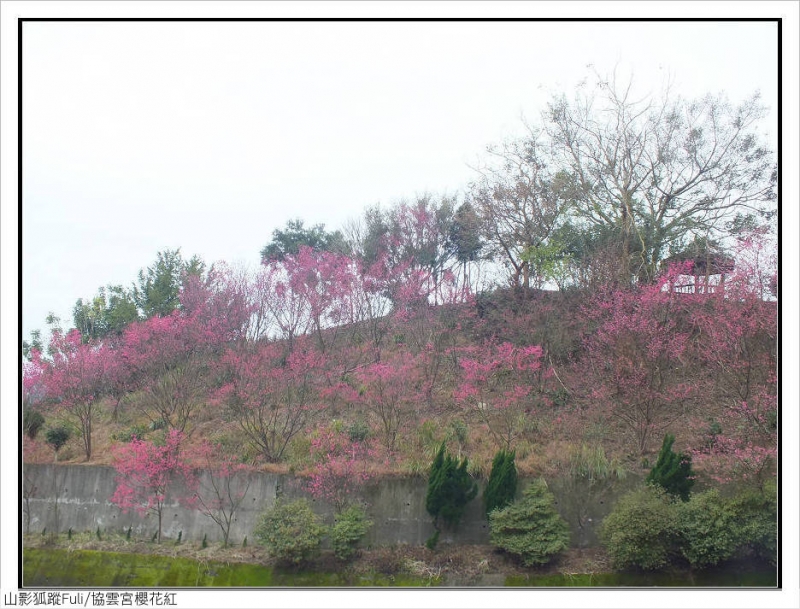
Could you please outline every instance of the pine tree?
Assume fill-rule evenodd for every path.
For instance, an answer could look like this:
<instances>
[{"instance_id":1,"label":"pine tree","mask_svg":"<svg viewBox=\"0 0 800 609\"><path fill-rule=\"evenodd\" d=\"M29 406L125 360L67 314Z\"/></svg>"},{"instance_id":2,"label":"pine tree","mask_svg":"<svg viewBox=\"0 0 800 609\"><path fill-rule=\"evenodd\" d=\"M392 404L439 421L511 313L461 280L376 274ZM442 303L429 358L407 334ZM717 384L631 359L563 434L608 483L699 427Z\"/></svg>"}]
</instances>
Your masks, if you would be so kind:
<instances>
[{"instance_id":1,"label":"pine tree","mask_svg":"<svg viewBox=\"0 0 800 609\"><path fill-rule=\"evenodd\" d=\"M515 453L502 450L495 455L489 479L483 496L486 516L496 509L502 509L513 502L517 491L517 472L515 464Z\"/></svg>"},{"instance_id":2,"label":"pine tree","mask_svg":"<svg viewBox=\"0 0 800 609\"><path fill-rule=\"evenodd\" d=\"M690 492L694 482L694 473L691 468L691 456L684 453L676 453L671 449L676 438L671 434L666 434L656 463L645 480L650 484L658 485L670 494L679 497L684 501L688 501Z\"/></svg>"}]
</instances>

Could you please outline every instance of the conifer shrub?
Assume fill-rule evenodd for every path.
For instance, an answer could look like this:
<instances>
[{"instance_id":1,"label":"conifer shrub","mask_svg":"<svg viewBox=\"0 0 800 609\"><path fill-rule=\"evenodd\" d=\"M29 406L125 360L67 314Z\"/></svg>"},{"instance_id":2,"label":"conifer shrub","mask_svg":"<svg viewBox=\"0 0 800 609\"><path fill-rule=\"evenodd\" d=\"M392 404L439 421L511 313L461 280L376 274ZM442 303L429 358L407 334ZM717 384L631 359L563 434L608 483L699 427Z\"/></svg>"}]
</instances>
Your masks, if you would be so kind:
<instances>
[{"instance_id":1,"label":"conifer shrub","mask_svg":"<svg viewBox=\"0 0 800 609\"><path fill-rule=\"evenodd\" d=\"M517 470L515 464L515 453L501 450L494 457L489 479L483 495L485 513L487 517L494 509L501 509L511 504L515 499L517 488Z\"/></svg>"},{"instance_id":2,"label":"conifer shrub","mask_svg":"<svg viewBox=\"0 0 800 609\"><path fill-rule=\"evenodd\" d=\"M489 517L491 543L501 549L520 558L525 566L545 564L568 547L570 538L568 525L555 509L555 499L543 479L533 481L525 490L521 498L507 507L490 512Z\"/></svg>"},{"instance_id":3,"label":"conifer shrub","mask_svg":"<svg viewBox=\"0 0 800 609\"><path fill-rule=\"evenodd\" d=\"M440 535L440 531L438 529L426 540L425 545L429 550L434 550L438 544L439 539Z\"/></svg>"},{"instance_id":4,"label":"conifer shrub","mask_svg":"<svg viewBox=\"0 0 800 609\"><path fill-rule=\"evenodd\" d=\"M674 499L662 487L650 485L627 493L617 502L612 511L604 520L599 531L601 540L610 555L614 568L620 570L635 568L646 570L654 570L666 566L678 551L679 519Z\"/></svg>"},{"instance_id":5,"label":"conifer shrub","mask_svg":"<svg viewBox=\"0 0 800 609\"><path fill-rule=\"evenodd\" d=\"M70 438L71 434L69 428L63 426L59 426L47 430L45 437L46 441L53 449L57 453L67 442Z\"/></svg>"},{"instance_id":6,"label":"conifer shrub","mask_svg":"<svg viewBox=\"0 0 800 609\"><path fill-rule=\"evenodd\" d=\"M307 500L301 499L288 503L280 501L263 513L255 529L254 533L261 543L265 545L270 555L280 562L295 565L301 564L318 554L321 542L326 530L312 510Z\"/></svg>"},{"instance_id":7,"label":"conifer shrub","mask_svg":"<svg viewBox=\"0 0 800 609\"><path fill-rule=\"evenodd\" d=\"M357 553L357 545L373 524L367 517L363 509L357 506L351 506L338 515L330 533L331 546L336 557L342 560L349 560Z\"/></svg>"},{"instance_id":8,"label":"conifer shrub","mask_svg":"<svg viewBox=\"0 0 800 609\"><path fill-rule=\"evenodd\" d=\"M469 501L476 497L478 490L477 485L467 471L468 461L466 457L459 463L457 459L446 452L443 442L435 457L430 469L426 499L426 508L428 512L434 519L434 525L438 529L441 522L453 527L457 526Z\"/></svg>"},{"instance_id":9,"label":"conifer shrub","mask_svg":"<svg viewBox=\"0 0 800 609\"><path fill-rule=\"evenodd\" d=\"M658 485L671 495L679 497L684 501L688 501L691 489L694 484L694 473L691 468L691 456L684 453L676 453L671 449L676 438L671 434L666 434L656 463L650 472L646 480L648 484Z\"/></svg>"}]
</instances>

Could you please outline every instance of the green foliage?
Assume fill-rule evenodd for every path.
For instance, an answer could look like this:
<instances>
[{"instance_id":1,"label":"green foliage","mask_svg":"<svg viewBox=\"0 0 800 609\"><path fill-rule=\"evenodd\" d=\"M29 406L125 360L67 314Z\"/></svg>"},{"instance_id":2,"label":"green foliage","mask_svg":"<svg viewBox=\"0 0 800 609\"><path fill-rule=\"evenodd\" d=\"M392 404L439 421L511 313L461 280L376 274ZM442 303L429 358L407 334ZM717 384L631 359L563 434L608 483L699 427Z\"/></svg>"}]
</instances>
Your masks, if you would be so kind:
<instances>
[{"instance_id":1,"label":"green foliage","mask_svg":"<svg viewBox=\"0 0 800 609\"><path fill-rule=\"evenodd\" d=\"M73 309L73 326L80 331L83 342L99 339L111 334L120 334L127 325L138 319L138 313L133 293L120 285L111 285L99 288L97 295L91 299L78 299Z\"/></svg>"},{"instance_id":2,"label":"green foliage","mask_svg":"<svg viewBox=\"0 0 800 609\"><path fill-rule=\"evenodd\" d=\"M68 530L68 536L67 534L68 540L72 540L72 531L73 531L71 527Z\"/></svg>"},{"instance_id":3,"label":"green foliage","mask_svg":"<svg viewBox=\"0 0 800 609\"><path fill-rule=\"evenodd\" d=\"M145 269L140 270L138 277L138 285L133 288L133 300L146 318L157 316L167 316L179 307L180 302L179 297L180 291L186 277L193 275L202 276L205 265L197 256L193 256L188 262L184 261L179 248L156 253L157 257L155 264Z\"/></svg>"},{"instance_id":4,"label":"green foliage","mask_svg":"<svg viewBox=\"0 0 800 609\"><path fill-rule=\"evenodd\" d=\"M255 536L267 547L269 554L281 562L297 565L309 559L319 552L319 547L326 530L312 510L307 500L302 499L289 503L285 503L280 500L272 507L265 511L261 517L254 531Z\"/></svg>"},{"instance_id":5,"label":"green foliage","mask_svg":"<svg viewBox=\"0 0 800 609\"><path fill-rule=\"evenodd\" d=\"M521 499L504 508L495 510L489 513L490 533L490 540L492 544L511 554L520 557L526 566L549 563L551 558L567 548L569 544L569 530L567 524L555 509L553 495L542 478L532 482L524 491Z\"/></svg>"},{"instance_id":6,"label":"green foliage","mask_svg":"<svg viewBox=\"0 0 800 609\"><path fill-rule=\"evenodd\" d=\"M570 257L565 245L556 240L551 240L550 242L528 247L521 255L521 259L529 264L537 276L545 280L557 282L560 285L564 283L564 279L567 274L566 268L570 261Z\"/></svg>"},{"instance_id":7,"label":"green foliage","mask_svg":"<svg viewBox=\"0 0 800 609\"><path fill-rule=\"evenodd\" d=\"M330 532L331 545L336 557L342 560L347 560L354 556L357 550L357 545L373 524L366 516L364 510L357 506L352 506L341 513L336 517L336 521Z\"/></svg>"},{"instance_id":8,"label":"green foliage","mask_svg":"<svg viewBox=\"0 0 800 609\"><path fill-rule=\"evenodd\" d=\"M42 414L30 407L25 407L23 410L23 431L31 440L35 439L42 427L44 426L45 420Z\"/></svg>"},{"instance_id":9,"label":"green foliage","mask_svg":"<svg viewBox=\"0 0 800 609\"><path fill-rule=\"evenodd\" d=\"M626 471L616 459L609 460L606 456L603 447L598 445L592 446L581 445L580 449L571 450L567 461L565 474L570 478L583 481L587 485L611 479L625 479Z\"/></svg>"},{"instance_id":10,"label":"green foliage","mask_svg":"<svg viewBox=\"0 0 800 609\"><path fill-rule=\"evenodd\" d=\"M304 227L304 223L301 219L289 220L284 230L275 229L272 234L272 240L260 252L262 262L275 261L281 262L288 256L294 256L298 254L301 246L307 246L316 251L326 251L343 254L347 254L348 248L341 231L327 232L323 223L309 228Z\"/></svg>"},{"instance_id":11,"label":"green foliage","mask_svg":"<svg viewBox=\"0 0 800 609\"><path fill-rule=\"evenodd\" d=\"M734 515L734 525L738 534L738 551L743 554L769 560L773 565L777 561L777 491L774 482L768 482L763 489L749 489L733 498L730 505Z\"/></svg>"},{"instance_id":12,"label":"green foliage","mask_svg":"<svg viewBox=\"0 0 800 609\"><path fill-rule=\"evenodd\" d=\"M134 425L126 430L111 435L113 439L120 442L130 443L135 438L140 440L143 439L150 429L144 425Z\"/></svg>"},{"instance_id":13,"label":"green foliage","mask_svg":"<svg viewBox=\"0 0 800 609\"><path fill-rule=\"evenodd\" d=\"M462 419L455 419L450 422L449 429L452 435L459 444L462 449L465 446L468 440L468 426Z\"/></svg>"},{"instance_id":14,"label":"green foliage","mask_svg":"<svg viewBox=\"0 0 800 609\"><path fill-rule=\"evenodd\" d=\"M357 420L350 424L347 431L350 442L362 442L366 440L369 435L370 429L368 424L362 420Z\"/></svg>"},{"instance_id":15,"label":"green foliage","mask_svg":"<svg viewBox=\"0 0 800 609\"><path fill-rule=\"evenodd\" d=\"M710 490L704 493L692 496L688 502L682 503L678 506L678 519L680 534L680 548L683 555L693 567L701 568L717 564L732 557L740 543L735 511L731 502L721 497L718 491Z\"/></svg>"},{"instance_id":16,"label":"green foliage","mask_svg":"<svg viewBox=\"0 0 800 609\"><path fill-rule=\"evenodd\" d=\"M473 481L468 472L468 461L466 457L459 464L457 459L446 453L443 442L430 468L426 502L426 508L429 514L434 517L434 524L438 528L439 520L450 526L457 526L468 502L476 497L478 490L477 484Z\"/></svg>"},{"instance_id":17,"label":"green foliage","mask_svg":"<svg viewBox=\"0 0 800 609\"><path fill-rule=\"evenodd\" d=\"M47 430L45 437L47 443L53 448L56 453L67 443L71 435L69 428L63 426L59 426Z\"/></svg>"},{"instance_id":18,"label":"green foliage","mask_svg":"<svg viewBox=\"0 0 800 609\"><path fill-rule=\"evenodd\" d=\"M677 508L671 496L660 486L648 486L626 494L618 501L613 510L604 520L600 529L600 537L608 552L616 569L639 568L646 570L654 570L666 566L676 552L679 525Z\"/></svg>"},{"instance_id":19,"label":"green foliage","mask_svg":"<svg viewBox=\"0 0 800 609\"><path fill-rule=\"evenodd\" d=\"M33 351L35 350L43 354L45 350L41 334L41 330L36 329L31 331L30 336L30 341L26 340L23 340L22 347L22 352L23 356L27 361L31 361L33 357Z\"/></svg>"},{"instance_id":20,"label":"green foliage","mask_svg":"<svg viewBox=\"0 0 800 609\"><path fill-rule=\"evenodd\" d=\"M477 260L484 245L481 232L481 219L472 205L468 202L464 202L455 211L448 235L450 248L457 261L463 264Z\"/></svg>"},{"instance_id":21,"label":"green foliage","mask_svg":"<svg viewBox=\"0 0 800 609\"><path fill-rule=\"evenodd\" d=\"M487 516L495 509L501 509L513 503L517 489L517 470L515 464L515 453L501 450L494 456L491 473L483 495L485 512Z\"/></svg>"},{"instance_id":22,"label":"green foliage","mask_svg":"<svg viewBox=\"0 0 800 609\"><path fill-rule=\"evenodd\" d=\"M659 486L649 486L623 496L601 526L601 536L616 569L638 568L653 570L666 566L674 557L681 555L695 568L706 568L738 556L765 559L775 564L777 555L777 495L773 486L763 490L747 490L731 498L724 498L715 489L691 496L688 502L678 502Z\"/></svg>"},{"instance_id":23,"label":"green foliage","mask_svg":"<svg viewBox=\"0 0 800 609\"><path fill-rule=\"evenodd\" d=\"M712 450L716 446L718 437L722 434L723 430L721 424L717 421L711 418L709 425L704 434L704 448L707 450Z\"/></svg>"},{"instance_id":24,"label":"green foliage","mask_svg":"<svg viewBox=\"0 0 800 609\"><path fill-rule=\"evenodd\" d=\"M435 549L438 544L439 539L440 535L440 531L438 529L426 540L425 544L428 549L432 551Z\"/></svg>"},{"instance_id":25,"label":"green foliage","mask_svg":"<svg viewBox=\"0 0 800 609\"><path fill-rule=\"evenodd\" d=\"M247 536L245 536L243 540L242 547L245 548L247 547Z\"/></svg>"},{"instance_id":26,"label":"green foliage","mask_svg":"<svg viewBox=\"0 0 800 609\"><path fill-rule=\"evenodd\" d=\"M149 426L149 430L153 431L165 429L167 427L167 423L162 417L151 422Z\"/></svg>"},{"instance_id":27,"label":"green foliage","mask_svg":"<svg viewBox=\"0 0 800 609\"><path fill-rule=\"evenodd\" d=\"M439 435L439 427L436 422L428 418L417 427L417 433L421 447L426 455L435 454L441 442Z\"/></svg>"},{"instance_id":28,"label":"green foliage","mask_svg":"<svg viewBox=\"0 0 800 609\"><path fill-rule=\"evenodd\" d=\"M647 483L658 485L672 495L679 497L684 501L688 501L691 489L694 484L694 473L691 468L691 456L681 453L674 453L672 448L675 438L672 434L666 434L656 463L646 479Z\"/></svg>"}]
</instances>

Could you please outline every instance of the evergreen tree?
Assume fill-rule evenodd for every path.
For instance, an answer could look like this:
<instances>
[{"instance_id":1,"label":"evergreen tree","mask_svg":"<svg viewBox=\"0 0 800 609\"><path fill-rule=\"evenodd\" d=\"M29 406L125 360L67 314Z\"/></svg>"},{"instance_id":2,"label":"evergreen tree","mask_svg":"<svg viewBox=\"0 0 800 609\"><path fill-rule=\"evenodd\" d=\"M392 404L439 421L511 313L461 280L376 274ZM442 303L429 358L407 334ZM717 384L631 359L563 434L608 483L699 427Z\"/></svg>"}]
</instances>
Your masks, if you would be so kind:
<instances>
[{"instance_id":1,"label":"evergreen tree","mask_svg":"<svg viewBox=\"0 0 800 609\"><path fill-rule=\"evenodd\" d=\"M569 543L569 529L567 524L554 507L554 496L548 489L546 483L541 479L535 481L524 490L521 500L504 508L491 512L489 516L490 528L490 542L503 550L520 557L526 566L547 563L553 556L566 549Z\"/></svg>"},{"instance_id":2,"label":"evergreen tree","mask_svg":"<svg viewBox=\"0 0 800 609\"><path fill-rule=\"evenodd\" d=\"M47 443L54 449L56 462L58 457L58 452L67 442L71 438L70 430L64 426L59 426L47 430L45 437Z\"/></svg>"},{"instance_id":3,"label":"evergreen tree","mask_svg":"<svg viewBox=\"0 0 800 609\"><path fill-rule=\"evenodd\" d=\"M302 219L297 219L288 221L284 229L275 229L272 234L272 239L260 252L262 263L272 262L276 261L281 262L285 260L287 256L297 256L301 247L306 246L318 252L325 251L342 254L348 253L348 247L341 231L326 232L324 224L319 224L306 228Z\"/></svg>"},{"instance_id":4,"label":"evergreen tree","mask_svg":"<svg viewBox=\"0 0 800 609\"><path fill-rule=\"evenodd\" d=\"M446 525L456 526L460 520L467 503L477 496L478 487L467 471L468 461L466 457L459 463L456 458L446 453L444 442L440 447L432 464L429 477L428 489L426 497L426 508L430 515L434 517L434 524L438 530L440 518Z\"/></svg>"},{"instance_id":5,"label":"evergreen tree","mask_svg":"<svg viewBox=\"0 0 800 609\"><path fill-rule=\"evenodd\" d=\"M205 269L205 264L202 259L195 255L188 261L184 261L180 249L159 251L155 264L139 271L138 284L133 286L132 295L133 300L146 319L156 316L164 317L169 315L180 306L180 293L186 279L191 276L204 277Z\"/></svg>"},{"instance_id":6,"label":"evergreen tree","mask_svg":"<svg viewBox=\"0 0 800 609\"><path fill-rule=\"evenodd\" d=\"M515 464L515 453L502 450L495 455L490 476L483 496L486 516L496 509L501 509L513 503L517 488L517 472Z\"/></svg>"},{"instance_id":7,"label":"evergreen tree","mask_svg":"<svg viewBox=\"0 0 800 609\"><path fill-rule=\"evenodd\" d=\"M690 492L694 482L694 473L691 468L691 456L684 453L676 453L671 449L676 438L671 434L666 434L656 463L645 480L650 484L658 485L671 495L679 497L684 501L688 501Z\"/></svg>"}]
</instances>

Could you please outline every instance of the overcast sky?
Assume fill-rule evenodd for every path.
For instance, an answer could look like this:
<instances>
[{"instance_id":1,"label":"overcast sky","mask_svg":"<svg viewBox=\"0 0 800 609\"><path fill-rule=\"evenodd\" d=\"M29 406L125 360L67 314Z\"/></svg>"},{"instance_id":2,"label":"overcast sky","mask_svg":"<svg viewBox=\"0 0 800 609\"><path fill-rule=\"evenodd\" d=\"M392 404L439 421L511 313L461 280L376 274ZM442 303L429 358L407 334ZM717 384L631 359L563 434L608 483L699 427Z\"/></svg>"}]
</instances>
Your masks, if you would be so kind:
<instances>
[{"instance_id":1,"label":"overcast sky","mask_svg":"<svg viewBox=\"0 0 800 609\"><path fill-rule=\"evenodd\" d=\"M775 23L698 22L570 23L526 22L369 23L199 22L25 22L23 29L23 333L42 327L49 310L59 314L68 328L75 299L92 297L103 284L132 284L139 269L152 263L158 250L181 247L184 255L256 265L272 232L294 216L335 229L373 203L388 203L424 192L439 194L464 192L487 145L523 131L522 116L534 120L553 92L572 93L591 63L598 72L631 75L640 91L658 91L671 77L674 91L686 98L724 91L736 103L759 89L773 112L762 127L774 143L777 132L777 27Z\"/></svg>"},{"instance_id":2,"label":"overcast sky","mask_svg":"<svg viewBox=\"0 0 800 609\"><path fill-rule=\"evenodd\" d=\"M521 117L535 118L553 92L571 93L592 63L598 72L633 73L641 91L658 90L670 75L676 92L687 98L724 90L735 103L759 89L773 112L764 127L774 145L777 134L777 26L773 23L698 22L320 23L147 23L24 22L23 92L22 315L24 335L43 326L48 311L57 312L68 326L76 298L93 296L102 284L132 284L138 269L151 263L160 249L182 247L184 254L254 264L273 230L295 216L336 228L371 204L391 202L423 192L458 194L475 175L471 169L487 145L522 131ZM223 2L1 2L2 181L3 345L3 486L16 484L17 409L12 408L19 355L15 329L16 226L14 185L16 148L16 17L262 15L458 15L633 16L783 16L786 166L797 169L798 11L797 2L510 2L293 3ZM763 594L762 606L797 607L797 443L782 444L783 591ZM570 606L695 606L682 591L603 596L588 590L568 594ZM797 282L784 283L782 332L792 337L781 344L786 370L797 369ZM287 591L285 605L375 606L368 595L342 596L329 591ZM755 591L718 592L695 599L710 607L756 607ZM497 599L494 592L465 590L432 599L441 606L474 606ZM797 172L787 171L783 184L789 231L797 231ZM3 533L17 534L13 493L4 494ZM203 591L199 607L231 602L230 592ZM797 375L789 374L780 388L790 404L797 403ZM13 580L14 544L2 544L3 573ZM505 593L501 602L508 606L530 606L529 592ZM409 598L395 590L378 600L382 606L407 606ZM536 591L536 603L554 607L563 591ZM797 409L782 409L782 427L797 429ZM797 239L785 239L790 265L797 265ZM263 596L253 594L246 606L263 606ZM240 593L232 603L246 605Z\"/></svg>"}]
</instances>

